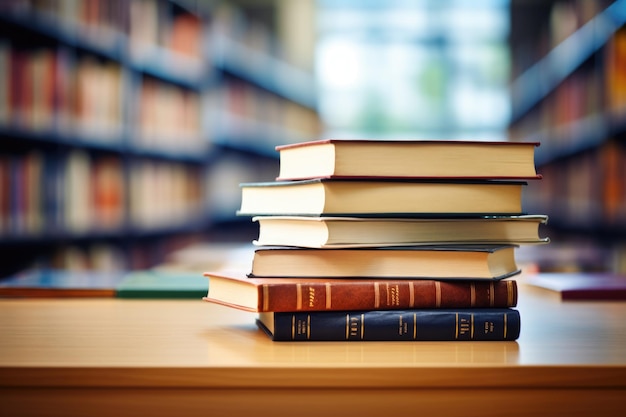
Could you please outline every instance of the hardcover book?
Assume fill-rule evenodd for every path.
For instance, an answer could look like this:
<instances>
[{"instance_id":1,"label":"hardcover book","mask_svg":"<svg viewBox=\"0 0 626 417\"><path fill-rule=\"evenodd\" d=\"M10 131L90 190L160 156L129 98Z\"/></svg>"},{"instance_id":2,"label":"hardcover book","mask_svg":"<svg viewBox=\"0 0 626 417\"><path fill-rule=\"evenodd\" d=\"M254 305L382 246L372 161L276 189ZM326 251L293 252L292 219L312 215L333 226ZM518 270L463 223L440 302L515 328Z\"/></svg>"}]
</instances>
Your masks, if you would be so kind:
<instances>
[{"instance_id":1,"label":"hardcover book","mask_svg":"<svg viewBox=\"0 0 626 417\"><path fill-rule=\"evenodd\" d=\"M122 282L119 283L116 288L116 297L121 298L160 299L198 299L202 297L206 294L207 283L205 278L198 274L189 272L168 272L151 269L149 270L134 271L127 274Z\"/></svg>"},{"instance_id":2,"label":"hardcover book","mask_svg":"<svg viewBox=\"0 0 626 417\"><path fill-rule=\"evenodd\" d=\"M534 153L538 143L480 141L422 140L346 140L327 139L280 146L276 147L280 157L280 169L278 179L286 180L316 178L375 177L450 178L496 178L507 179L523 178L528 179L539 178L535 170Z\"/></svg>"},{"instance_id":3,"label":"hardcover book","mask_svg":"<svg viewBox=\"0 0 626 417\"><path fill-rule=\"evenodd\" d=\"M277 247L260 248L254 251L250 276L255 277L288 277L397 278L430 279L470 279L497 280L512 276L520 272L514 257L514 245L465 245L461 246L425 246L341 249L320 249Z\"/></svg>"},{"instance_id":4,"label":"hardcover book","mask_svg":"<svg viewBox=\"0 0 626 417\"><path fill-rule=\"evenodd\" d=\"M248 278L243 272L205 272L209 282L208 293L203 300L243 310L254 312L341 311L362 310L381 310L431 308L490 308L515 307L517 302L517 283L513 280L489 281L461 281L372 279L356 278L352 279L306 278Z\"/></svg>"},{"instance_id":5,"label":"hardcover book","mask_svg":"<svg viewBox=\"0 0 626 417\"><path fill-rule=\"evenodd\" d=\"M522 191L526 183L517 181L465 181L447 182L441 181L380 179L364 180L328 180L319 179L314 180L241 183L241 206L237 214L242 215L342 215L389 217L430 215L517 215L522 214Z\"/></svg>"},{"instance_id":6,"label":"hardcover book","mask_svg":"<svg viewBox=\"0 0 626 417\"><path fill-rule=\"evenodd\" d=\"M547 223L547 216L535 215L526 216L487 216L475 218L388 218L289 216L257 216L252 219L259 223L259 238L252 243L261 246L291 246L317 248L396 246L426 244L465 244L469 243L496 244L533 244L546 243L550 240L539 236L540 225Z\"/></svg>"},{"instance_id":7,"label":"hardcover book","mask_svg":"<svg viewBox=\"0 0 626 417\"><path fill-rule=\"evenodd\" d=\"M565 301L585 301L604 300L609 301L626 300L626 275L622 275L606 272L589 272L585 273L541 273L524 277L524 282L532 286L552 291L560 295L561 299Z\"/></svg>"},{"instance_id":8,"label":"hardcover book","mask_svg":"<svg viewBox=\"0 0 626 417\"><path fill-rule=\"evenodd\" d=\"M520 332L520 314L516 309L434 309L339 312L268 312L259 314L257 324L275 341L512 341L518 339Z\"/></svg>"}]
</instances>

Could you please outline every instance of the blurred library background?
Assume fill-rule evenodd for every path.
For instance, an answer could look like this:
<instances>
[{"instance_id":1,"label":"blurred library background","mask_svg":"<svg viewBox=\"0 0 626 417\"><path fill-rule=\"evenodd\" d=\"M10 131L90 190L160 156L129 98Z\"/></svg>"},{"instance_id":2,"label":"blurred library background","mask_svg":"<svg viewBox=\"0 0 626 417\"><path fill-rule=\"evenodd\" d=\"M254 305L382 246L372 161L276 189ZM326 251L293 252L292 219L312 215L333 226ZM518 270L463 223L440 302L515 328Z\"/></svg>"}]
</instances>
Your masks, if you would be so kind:
<instances>
[{"instance_id":1,"label":"blurred library background","mask_svg":"<svg viewBox=\"0 0 626 417\"><path fill-rule=\"evenodd\" d=\"M525 260L541 270L587 270L626 271L626 76L626 1L549 0L233 0L9 0L0 2L0 279L31 269L119 272L149 268L167 262L174 253L197 244L250 242L258 231L249 218L237 218L241 182L274 180L278 172L276 145L325 138L453 139L539 141L536 164L544 179L528 183L525 211L550 215L550 222L543 232L553 243L524 251Z\"/></svg>"}]
</instances>

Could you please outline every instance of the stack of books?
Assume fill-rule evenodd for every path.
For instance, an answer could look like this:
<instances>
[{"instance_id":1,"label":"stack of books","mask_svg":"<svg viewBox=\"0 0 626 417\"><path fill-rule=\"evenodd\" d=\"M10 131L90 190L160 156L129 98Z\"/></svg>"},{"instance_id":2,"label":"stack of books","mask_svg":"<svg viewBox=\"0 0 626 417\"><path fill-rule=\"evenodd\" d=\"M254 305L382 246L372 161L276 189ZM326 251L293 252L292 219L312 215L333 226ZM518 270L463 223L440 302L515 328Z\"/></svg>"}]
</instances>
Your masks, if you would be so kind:
<instances>
[{"instance_id":1,"label":"stack of books","mask_svg":"<svg viewBox=\"0 0 626 417\"><path fill-rule=\"evenodd\" d=\"M536 172L534 160L535 143L452 141L322 140L276 147L280 157L280 172L275 182L241 184L242 202L238 214L252 217L259 225L259 234L249 270L240 272L206 272L209 282L207 301L258 313L257 323L275 341L515 340L520 334L520 315L517 309L517 282L512 278L521 271L515 260L515 249L521 244L544 244L549 240L540 236L540 225L547 221L547 216L523 214L522 192L528 180L542 178Z\"/></svg>"}]
</instances>

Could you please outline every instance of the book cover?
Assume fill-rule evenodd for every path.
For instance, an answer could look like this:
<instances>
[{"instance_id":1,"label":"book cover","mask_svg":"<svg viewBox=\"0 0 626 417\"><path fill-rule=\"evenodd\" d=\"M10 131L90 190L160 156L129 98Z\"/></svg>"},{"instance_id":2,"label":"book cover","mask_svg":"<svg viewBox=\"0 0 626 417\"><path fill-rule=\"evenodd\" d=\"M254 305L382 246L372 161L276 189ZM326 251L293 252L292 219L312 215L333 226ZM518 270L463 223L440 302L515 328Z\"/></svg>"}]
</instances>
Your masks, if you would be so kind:
<instances>
[{"instance_id":1,"label":"book cover","mask_svg":"<svg viewBox=\"0 0 626 417\"><path fill-rule=\"evenodd\" d=\"M288 180L314 178L385 177L413 178L462 178L537 179L542 177L536 173L534 158L535 149L540 143L495 141L403 140L321 139L321 140L284 145L276 147L280 157L280 168L278 180Z\"/></svg>"},{"instance_id":2,"label":"book cover","mask_svg":"<svg viewBox=\"0 0 626 417\"><path fill-rule=\"evenodd\" d=\"M550 239L540 236L540 226L547 223L547 216L536 215L524 216L486 216L471 218L379 218L345 217L293 216L255 216L252 220L259 223L259 238L252 243L259 246L291 246L315 248L364 247L448 244L535 244L548 243Z\"/></svg>"},{"instance_id":3,"label":"book cover","mask_svg":"<svg viewBox=\"0 0 626 417\"><path fill-rule=\"evenodd\" d=\"M9 278L0 281L0 297L13 298L110 298L115 297L115 288L124 278L123 274L111 272L76 272L60 270L30 270L19 273Z\"/></svg>"},{"instance_id":4,"label":"book cover","mask_svg":"<svg viewBox=\"0 0 626 417\"><path fill-rule=\"evenodd\" d=\"M308 312L260 313L256 323L275 341L462 341L512 341L518 339L520 332L520 314L516 309L443 309L435 310L429 309L339 312Z\"/></svg>"},{"instance_id":5,"label":"book cover","mask_svg":"<svg viewBox=\"0 0 626 417\"><path fill-rule=\"evenodd\" d=\"M352 310L376 310L434 308L479 308L514 307L517 303L517 283L513 280L491 281L463 281L370 279L356 278L352 279L306 278L247 278L244 273L231 271L205 272L209 282L208 293L203 300L251 312L343 311Z\"/></svg>"},{"instance_id":6,"label":"book cover","mask_svg":"<svg viewBox=\"0 0 626 417\"><path fill-rule=\"evenodd\" d=\"M607 272L605 273L598 272L588 273L541 273L524 277L524 282L532 286L548 290L559 294L562 300L567 301L622 300L626 300L626 276Z\"/></svg>"},{"instance_id":7,"label":"book cover","mask_svg":"<svg viewBox=\"0 0 626 417\"><path fill-rule=\"evenodd\" d=\"M116 287L116 297L121 298L169 299L200 299L206 295L207 291L207 280L201 274L180 272L168 272L153 270L146 270L128 273L121 282Z\"/></svg>"},{"instance_id":8,"label":"book cover","mask_svg":"<svg viewBox=\"0 0 626 417\"><path fill-rule=\"evenodd\" d=\"M338 249L316 249L289 247L265 247L256 249L253 255L250 277L289 277L396 278L427 279L477 279L498 280L512 276L520 272L515 260L514 245L461 245L459 246L424 246Z\"/></svg>"},{"instance_id":9,"label":"book cover","mask_svg":"<svg viewBox=\"0 0 626 417\"><path fill-rule=\"evenodd\" d=\"M392 217L406 217L442 215L522 215L522 189L528 183L521 181L453 181L429 180L403 180L387 178L376 179L331 180L319 179L312 180L241 183L241 205L237 215L326 215Z\"/></svg>"}]
</instances>

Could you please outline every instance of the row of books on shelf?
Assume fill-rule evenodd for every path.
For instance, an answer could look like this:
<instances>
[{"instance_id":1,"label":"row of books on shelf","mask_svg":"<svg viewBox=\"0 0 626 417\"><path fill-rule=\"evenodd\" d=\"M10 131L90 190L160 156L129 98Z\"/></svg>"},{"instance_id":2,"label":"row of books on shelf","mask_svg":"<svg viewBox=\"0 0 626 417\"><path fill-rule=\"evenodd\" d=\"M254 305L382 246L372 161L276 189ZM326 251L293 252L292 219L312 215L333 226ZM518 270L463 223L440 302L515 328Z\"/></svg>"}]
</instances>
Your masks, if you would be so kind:
<instances>
[{"instance_id":1,"label":"row of books on shelf","mask_svg":"<svg viewBox=\"0 0 626 417\"><path fill-rule=\"evenodd\" d=\"M275 341L515 340L520 335L520 316L517 309L517 283L514 278L520 271L514 255L518 245L547 243L548 239L540 236L540 225L548 221L544 215L523 215L521 195L527 180L539 180L534 164L535 143L456 141L321 140L277 147L281 166L276 181L241 184L242 200L238 215L252 217L260 226L251 263L246 269L233 271L206 271L209 289L205 300L230 307L258 313L257 324Z\"/></svg>"},{"instance_id":2,"label":"row of books on shelf","mask_svg":"<svg viewBox=\"0 0 626 417\"><path fill-rule=\"evenodd\" d=\"M314 108L307 107L248 83L240 81L235 78L224 78L220 85L208 92L206 98L208 102L207 110L214 131L219 135L220 130L231 132L231 136L238 138L243 138L247 141L272 150L277 145L299 137L305 138L318 136L322 129L322 123L318 114ZM284 142L275 142L277 137L284 137ZM258 144L265 141L275 143ZM288 132L289 139L284 132Z\"/></svg>"},{"instance_id":3,"label":"row of books on shelf","mask_svg":"<svg viewBox=\"0 0 626 417\"><path fill-rule=\"evenodd\" d=\"M19 237L52 234L59 232L68 234L89 232L116 231L128 226L136 229L166 227L175 227L179 223L202 218L205 201L204 174L201 168L179 164L144 160L125 165L120 157L103 155L94 157L83 151L75 151L62 155L52 155L36 150L24 154L0 155L0 237Z\"/></svg>"},{"instance_id":4,"label":"row of books on shelf","mask_svg":"<svg viewBox=\"0 0 626 417\"><path fill-rule=\"evenodd\" d=\"M515 58L514 73L518 76L513 89L518 93L513 95L514 128L512 138L522 138L539 131L548 132L563 125L598 114L623 115L626 110L626 30L623 26L624 19L620 9L624 6L615 1L607 8L606 2L554 2L553 10L557 16L565 11L564 16L551 19L547 28L560 34L550 33L545 36L563 40L566 34L566 40L558 45L552 45L549 51L544 50L547 44L541 41L541 32L535 42L531 41L524 45L513 45ZM568 12L571 7L577 11Z\"/></svg>"},{"instance_id":5,"label":"row of books on shelf","mask_svg":"<svg viewBox=\"0 0 626 417\"><path fill-rule=\"evenodd\" d=\"M100 62L91 56L74 57L65 49L39 48L29 49L17 47L6 41L0 39L0 67L3 75L0 79L2 84L0 100L0 120L2 124L35 131L55 128L62 132L88 132L101 139L112 140L121 137L123 121L122 94L124 82L120 65L111 61Z\"/></svg>"},{"instance_id":6,"label":"row of books on shelf","mask_svg":"<svg viewBox=\"0 0 626 417\"><path fill-rule=\"evenodd\" d=\"M116 47L119 43L120 38L130 39L133 53L140 56L148 50L159 48L165 48L180 54L198 58L202 57L203 26L200 16L178 6L176 1L168 1L139 0L130 2L122 0L99 0L84 2L72 0L45 2L30 0L2 2L0 6L1 11L16 18L30 19L31 23L54 28L62 33L78 38L84 38L103 47Z\"/></svg>"},{"instance_id":7,"label":"row of books on shelf","mask_svg":"<svg viewBox=\"0 0 626 417\"><path fill-rule=\"evenodd\" d=\"M144 149L165 151L172 153L192 154L197 153L206 153L208 148L208 140L201 120L202 108L202 99L200 93L182 88L172 84L164 83L152 78L144 77L135 94L136 100L134 104L137 114L136 133L133 137L137 146Z\"/></svg>"},{"instance_id":8,"label":"row of books on shelf","mask_svg":"<svg viewBox=\"0 0 626 417\"><path fill-rule=\"evenodd\" d=\"M544 166L540 170L547 179L528 188L526 199L528 206L546 213L556 219L555 225L569 224L571 229L586 230L594 230L606 232L621 233L626 216L626 169L623 163L626 157L626 148L616 140L608 140L596 148L572 156L566 160Z\"/></svg>"},{"instance_id":9,"label":"row of books on shelf","mask_svg":"<svg viewBox=\"0 0 626 417\"><path fill-rule=\"evenodd\" d=\"M206 152L207 140L202 133L200 92L188 89L145 76L133 85L119 63L99 59L90 55L77 56L66 49L41 47L30 49L16 47L5 41L0 40L0 70L3 75L0 79L0 124L8 128L47 133L55 132L60 135L85 137L92 141L122 144L125 126L129 123L134 127L131 138L135 147L153 150L188 152ZM133 91L132 97L125 91Z\"/></svg>"},{"instance_id":10,"label":"row of books on shelf","mask_svg":"<svg viewBox=\"0 0 626 417\"><path fill-rule=\"evenodd\" d=\"M611 84L617 82L614 77L605 80L597 71L590 70L577 72L565 80L556 90L522 118L514 122L509 129L510 137L514 140L527 140L534 137L549 138L551 148L561 148L578 147L578 143L582 140L592 143L596 136L608 133L619 133L623 131L622 117L626 110L626 90ZM626 79L621 82L626 85Z\"/></svg>"}]
</instances>

